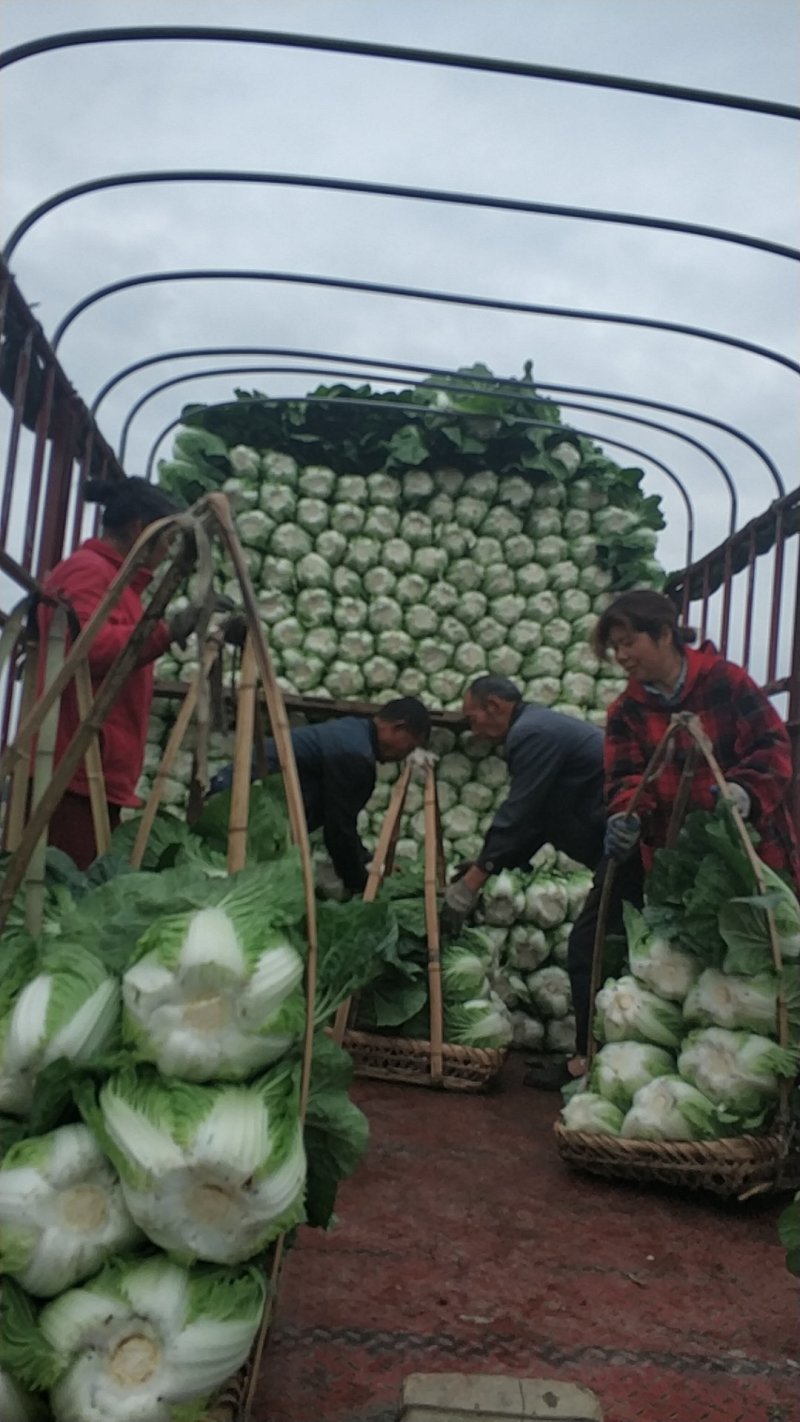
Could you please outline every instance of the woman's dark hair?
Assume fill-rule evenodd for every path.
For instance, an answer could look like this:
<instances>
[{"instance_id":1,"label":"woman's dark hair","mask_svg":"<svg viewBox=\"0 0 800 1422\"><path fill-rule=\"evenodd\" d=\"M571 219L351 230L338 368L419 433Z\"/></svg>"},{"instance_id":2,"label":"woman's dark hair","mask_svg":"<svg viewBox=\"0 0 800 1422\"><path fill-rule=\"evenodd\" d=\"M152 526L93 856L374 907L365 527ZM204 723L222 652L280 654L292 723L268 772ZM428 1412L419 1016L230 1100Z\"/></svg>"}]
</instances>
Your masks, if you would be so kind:
<instances>
[{"instance_id":1,"label":"woman's dark hair","mask_svg":"<svg viewBox=\"0 0 800 1422\"><path fill-rule=\"evenodd\" d=\"M87 502L100 504L103 508L103 529L110 533L119 533L129 529L133 523L140 521L146 526L160 518L172 515L179 511L179 506L167 493L143 478L134 476L117 480L88 479L82 495Z\"/></svg>"},{"instance_id":2,"label":"woman's dark hair","mask_svg":"<svg viewBox=\"0 0 800 1422\"><path fill-rule=\"evenodd\" d=\"M656 641L666 628L671 632L673 645L679 650L696 640L696 633L692 628L678 626L678 610L673 602L664 595L647 589L638 589L620 594L601 615L592 634L592 646L596 655L601 658L606 654L612 631L617 628L636 633L644 632Z\"/></svg>"}]
</instances>

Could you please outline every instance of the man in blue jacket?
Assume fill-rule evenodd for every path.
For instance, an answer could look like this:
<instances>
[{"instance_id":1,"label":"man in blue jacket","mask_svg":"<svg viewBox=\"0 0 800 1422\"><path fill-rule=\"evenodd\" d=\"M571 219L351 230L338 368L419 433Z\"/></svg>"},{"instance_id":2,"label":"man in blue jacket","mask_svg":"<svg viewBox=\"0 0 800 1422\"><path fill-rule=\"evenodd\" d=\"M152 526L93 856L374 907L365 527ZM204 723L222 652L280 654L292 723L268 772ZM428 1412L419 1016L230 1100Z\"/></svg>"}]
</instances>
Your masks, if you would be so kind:
<instances>
[{"instance_id":1,"label":"man in blue jacket","mask_svg":"<svg viewBox=\"0 0 800 1422\"><path fill-rule=\"evenodd\" d=\"M358 835L357 817L374 791L377 762L401 762L414 749L427 744L430 734L430 717L424 705L417 698L405 697L388 702L372 718L347 716L293 730L291 734L309 832L322 828L326 847L338 876L351 893L360 893L366 884L369 855ZM231 787L232 766L216 774L210 785L212 793ZM270 772L278 771L278 761L273 739L264 742L264 755ZM257 780L259 773L255 756L251 777Z\"/></svg>"}]
</instances>

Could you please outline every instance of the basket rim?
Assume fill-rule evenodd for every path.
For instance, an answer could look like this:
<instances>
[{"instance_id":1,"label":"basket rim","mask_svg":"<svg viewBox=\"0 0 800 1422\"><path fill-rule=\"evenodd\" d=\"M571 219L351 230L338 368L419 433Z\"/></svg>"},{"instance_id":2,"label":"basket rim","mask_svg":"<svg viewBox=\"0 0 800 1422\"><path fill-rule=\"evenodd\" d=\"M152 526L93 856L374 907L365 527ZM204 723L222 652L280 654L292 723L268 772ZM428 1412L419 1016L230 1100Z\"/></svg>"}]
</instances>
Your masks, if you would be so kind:
<instances>
[{"instance_id":1,"label":"basket rim","mask_svg":"<svg viewBox=\"0 0 800 1422\"><path fill-rule=\"evenodd\" d=\"M570 1131L560 1121L556 1121L553 1128L559 1147L568 1146L570 1156L580 1155L622 1163L627 1162L633 1167L639 1164L655 1163L672 1164L706 1162L710 1165L721 1165L728 1161L741 1165L748 1159L760 1162L785 1159L789 1152L792 1133L778 1126L767 1135L759 1136L751 1134L723 1137L706 1141L649 1141L599 1133Z\"/></svg>"},{"instance_id":2,"label":"basket rim","mask_svg":"<svg viewBox=\"0 0 800 1422\"><path fill-rule=\"evenodd\" d=\"M343 1038L342 1044L346 1050L363 1048L396 1053L411 1058L421 1057L430 1058L432 1049L430 1040L388 1036L348 1028ZM451 1063L471 1063L499 1068L506 1059L508 1048L480 1048L448 1043L442 1043L442 1059Z\"/></svg>"}]
</instances>

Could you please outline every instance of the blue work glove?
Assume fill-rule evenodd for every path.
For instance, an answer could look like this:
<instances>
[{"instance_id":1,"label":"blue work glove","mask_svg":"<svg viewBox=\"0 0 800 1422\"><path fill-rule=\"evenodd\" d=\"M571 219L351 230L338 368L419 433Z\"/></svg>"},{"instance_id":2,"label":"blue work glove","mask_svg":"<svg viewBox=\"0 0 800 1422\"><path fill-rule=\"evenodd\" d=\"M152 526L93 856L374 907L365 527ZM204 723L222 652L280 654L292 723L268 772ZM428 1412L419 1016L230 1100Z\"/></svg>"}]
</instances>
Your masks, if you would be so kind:
<instances>
[{"instance_id":1,"label":"blue work glove","mask_svg":"<svg viewBox=\"0 0 800 1422\"><path fill-rule=\"evenodd\" d=\"M726 782L728 794L726 798L739 812L743 819L747 820L751 811L751 799L747 791L741 786L732 782ZM719 786L713 785L711 795L715 801L719 801L721 794Z\"/></svg>"},{"instance_id":2,"label":"blue work glove","mask_svg":"<svg viewBox=\"0 0 800 1422\"><path fill-rule=\"evenodd\" d=\"M610 859L620 862L628 858L636 847L641 834L641 822L639 816L619 813L609 817L606 826L604 841L604 854Z\"/></svg>"}]
</instances>

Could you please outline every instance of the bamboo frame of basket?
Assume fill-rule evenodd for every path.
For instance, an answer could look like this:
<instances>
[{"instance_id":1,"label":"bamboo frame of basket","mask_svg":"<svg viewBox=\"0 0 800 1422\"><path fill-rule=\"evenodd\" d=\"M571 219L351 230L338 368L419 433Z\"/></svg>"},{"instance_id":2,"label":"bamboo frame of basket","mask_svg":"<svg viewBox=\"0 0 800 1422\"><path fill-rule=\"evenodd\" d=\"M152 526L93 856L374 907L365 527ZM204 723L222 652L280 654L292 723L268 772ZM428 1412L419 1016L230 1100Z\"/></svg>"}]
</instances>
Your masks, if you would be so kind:
<instances>
[{"instance_id":1,"label":"bamboo frame of basket","mask_svg":"<svg viewBox=\"0 0 800 1422\"><path fill-rule=\"evenodd\" d=\"M31 860L54 811L93 739L97 736L106 717L186 571L189 549L196 551L203 603L208 599L212 580L210 546L205 524L209 519L208 499L194 512L159 520L145 529L127 556L96 611L77 635L58 671L19 726L15 740L0 754L0 781L26 757L33 737L39 734L43 724L88 653L103 624L137 570L144 565L153 545L169 533L183 533L182 553L171 562L157 584L149 604L124 649L120 652L93 698L88 716L80 723L32 811L9 864L0 891L0 933L4 927L14 896L25 878Z\"/></svg>"},{"instance_id":2,"label":"bamboo frame of basket","mask_svg":"<svg viewBox=\"0 0 800 1422\"><path fill-rule=\"evenodd\" d=\"M474 1091L484 1089L499 1071L507 1054L502 1050L459 1046L444 1042L437 890L444 886L445 874L440 818L433 763L426 763L424 795L424 882L429 994L430 1040L385 1036L348 1027L351 1003L342 1004L332 1034L351 1054L357 1076L453 1090ZM377 844L364 897L374 898L382 880L391 869L412 768L408 762L395 786Z\"/></svg>"},{"instance_id":3,"label":"bamboo frame of basket","mask_svg":"<svg viewBox=\"0 0 800 1422\"><path fill-rule=\"evenodd\" d=\"M741 1200L782 1187L782 1172L789 1155L792 1133L789 1102L790 1082L781 1078L777 1118L769 1136L743 1135L703 1142L653 1142L567 1130L558 1122L554 1128L561 1159L579 1168L609 1177L658 1182L698 1189ZM677 713L658 744L627 813L635 813L647 785L660 773L670 743L680 730L688 732L693 742L682 776L668 831L668 843L674 843L687 807L692 776L698 758L702 757L711 771L720 795L727 803L753 872L760 895L767 892L762 863L753 846L740 813L731 799L729 788L700 719L689 713ZM600 901L593 953L590 1002L594 1004L601 976L609 905L615 870L612 860L607 870ZM788 1013L784 994L779 985L776 1015L777 1035L780 1046L787 1047L789 1039ZM768 907L766 914L773 968L779 976L783 962L773 913ZM593 1032L588 1041L587 1070L591 1065L597 1044Z\"/></svg>"},{"instance_id":4,"label":"bamboo frame of basket","mask_svg":"<svg viewBox=\"0 0 800 1422\"><path fill-rule=\"evenodd\" d=\"M28 715L36 700L38 671L38 642L29 623L35 600L31 597L27 597L10 613L0 638L0 671L11 661L24 629L26 634L22 649L23 662L19 720ZM8 805L4 825L4 848L12 853L17 848L24 828L29 796L30 748L26 747L18 762L10 781Z\"/></svg>"},{"instance_id":5,"label":"bamboo frame of basket","mask_svg":"<svg viewBox=\"0 0 800 1422\"><path fill-rule=\"evenodd\" d=\"M212 568L207 523L222 538L239 580L248 629L245 657L257 667L266 700L285 789L292 836L300 855L304 885L308 938L306 977L307 1008L300 1090L300 1120L305 1119L312 1062L317 960L316 900L306 820L285 705L259 619L254 591L225 496L210 495L190 513L163 519L149 526L135 543L98 608L78 634L57 671L55 647L60 630L59 660L63 655L67 614L57 608L49 640L52 645L43 693L29 705L24 701L16 739L0 754L0 780L11 772L15 784L29 767L31 743L36 736L40 773L35 779L32 813L16 844L0 892L0 934L16 892L30 870L50 818L81 759L95 739L110 708L188 568L192 545L198 559L199 604L207 604L212 584ZM44 774L48 738L54 743L61 694L74 676L80 677L93 642L136 571L144 564L153 544L172 531L184 534L181 554L168 566L131 638L110 669L54 772L50 753L49 775ZM241 1373L227 1385L214 1407L213 1422L248 1422L283 1258L283 1235L275 1242L265 1312L251 1358ZM247 775L239 774L232 799L227 862L233 872L244 864L254 714L245 710L245 725L249 716L250 742L246 749ZM203 694L202 676L197 676L183 731ZM135 848L144 854L157 807L156 801L146 830ZM255 678L245 679L244 706L256 695ZM182 739L182 733L168 748L173 757ZM46 781L46 786L37 798L36 789ZM245 731L239 739L240 760Z\"/></svg>"},{"instance_id":6,"label":"bamboo frame of basket","mask_svg":"<svg viewBox=\"0 0 800 1422\"><path fill-rule=\"evenodd\" d=\"M317 958L316 904L311 856L304 808L285 705L258 616L254 592L226 501L212 495L207 502L238 576L248 628L239 679L232 788L228 832L228 869L232 874L245 867L252 756L259 680L263 688L269 711L271 727L285 786L292 835L299 851L303 875L308 935L308 954L306 972L306 1031L304 1036L300 1095L300 1121L304 1119L307 1105L312 1061ZM247 1422L253 1405L284 1257L284 1235L274 1243L264 1316L249 1361L218 1393L204 1422ZM187 693L158 770L162 781L182 742L198 702L201 681L219 652L218 644L207 644L202 664ZM153 788L132 854L141 864L158 807L158 782Z\"/></svg>"},{"instance_id":7,"label":"bamboo frame of basket","mask_svg":"<svg viewBox=\"0 0 800 1422\"><path fill-rule=\"evenodd\" d=\"M6 846L13 854L21 841L28 813L37 804L52 776L60 706L54 701L44 717L33 757L29 743L17 761L12 775L5 829ZM38 598L29 595L19 603L7 620L0 642L0 670L11 660L23 629L27 627L20 716L23 720L36 704L41 648L33 624ZM89 740L84 759L97 853L106 853L110 846L110 825L99 743L96 735ZM65 603L56 602L44 651L43 684L45 691L54 679L64 659L67 633L75 633L76 620ZM44 878L47 840L44 831L32 851L25 874L27 928L34 934L40 930L44 898ZM92 690L88 662L80 660L75 667L74 684L79 717L84 720L91 706Z\"/></svg>"}]
</instances>

